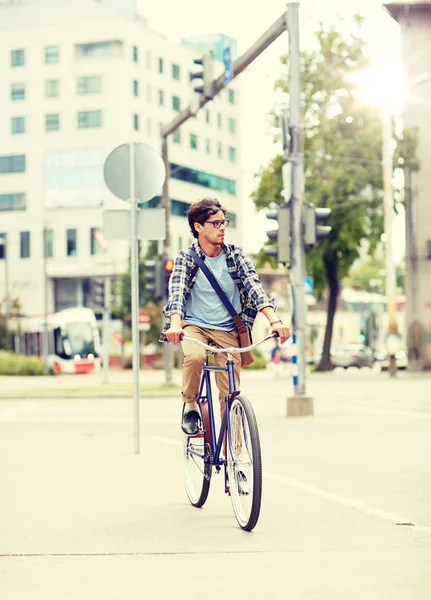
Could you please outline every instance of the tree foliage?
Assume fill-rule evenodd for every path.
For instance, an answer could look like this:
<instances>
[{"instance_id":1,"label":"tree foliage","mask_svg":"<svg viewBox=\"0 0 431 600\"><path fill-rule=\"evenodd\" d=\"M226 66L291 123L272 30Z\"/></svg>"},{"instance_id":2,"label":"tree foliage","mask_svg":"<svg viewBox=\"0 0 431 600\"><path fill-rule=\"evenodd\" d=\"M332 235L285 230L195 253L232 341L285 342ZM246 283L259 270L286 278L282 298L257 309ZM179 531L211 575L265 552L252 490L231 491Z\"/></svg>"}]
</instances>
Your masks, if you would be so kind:
<instances>
[{"instance_id":1,"label":"tree foliage","mask_svg":"<svg viewBox=\"0 0 431 600\"><path fill-rule=\"evenodd\" d=\"M313 277L316 295L321 296L325 288L329 285L328 317L321 368L330 368L329 354L333 323L340 281L347 276L352 265L358 257L362 240L367 240L370 253L374 252L383 229L381 142L381 122L378 109L368 106L361 101L354 75L369 66L364 43L360 36L361 17L355 17L351 33L345 36L332 27L326 30L321 26L316 33L317 49L304 51L301 56L302 72L302 99L305 188L305 200L318 206L332 209L330 224L333 232L307 253L307 273ZM258 210L284 201L281 194L283 188L281 171L283 157L280 153L256 174L257 184L251 196ZM275 82L275 87L288 95L287 78L283 77ZM279 130L279 115L273 111L271 115L272 125ZM282 56L281 61L285 65L288 57Z\"/></svg>"}]
</instances>

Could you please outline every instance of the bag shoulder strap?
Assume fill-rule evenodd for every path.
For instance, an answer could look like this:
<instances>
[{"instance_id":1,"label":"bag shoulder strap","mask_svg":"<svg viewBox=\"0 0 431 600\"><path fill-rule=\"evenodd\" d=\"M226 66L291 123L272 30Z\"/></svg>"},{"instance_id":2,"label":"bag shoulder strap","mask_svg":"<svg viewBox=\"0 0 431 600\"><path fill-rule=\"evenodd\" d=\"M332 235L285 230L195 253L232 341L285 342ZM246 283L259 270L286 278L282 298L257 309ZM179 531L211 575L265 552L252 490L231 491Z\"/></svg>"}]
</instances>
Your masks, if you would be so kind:
<instances>
[{"instance_id":1,"label":"bag shoulder strap","mask_svg":"<svg viewBox=\"0 0 431 600\"><path fill-rule=\"evenodd\" d=\"M226 294L217 281L213 274L202 259L198 255L194 249L195 248L190 248L189 252L195 262L201 269L211 284L225 307L233 319L237 328L240 333L246 329L241 319L235 310L232 304L229 300Z\"/></svg>"}]
</instances>

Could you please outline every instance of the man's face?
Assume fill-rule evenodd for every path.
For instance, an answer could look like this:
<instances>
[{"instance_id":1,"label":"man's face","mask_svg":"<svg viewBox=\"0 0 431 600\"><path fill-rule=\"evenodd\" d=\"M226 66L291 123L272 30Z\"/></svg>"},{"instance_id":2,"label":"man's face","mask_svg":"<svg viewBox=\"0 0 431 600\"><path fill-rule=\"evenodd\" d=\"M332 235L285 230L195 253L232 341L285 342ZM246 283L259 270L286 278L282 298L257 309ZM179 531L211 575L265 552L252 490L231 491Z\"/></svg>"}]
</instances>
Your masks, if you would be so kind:
<instances>
[{"instance_id":1,"label":"man's face","mask_svg":"<svg viewBox=\"0 0 431 600\"><path fill-rule=\"evenodd\" d=\"M218 221L225 221L225 215L220 209L216 214L210 215L205 223L201 224L195 222L195 227L199 234L199 239L200 241L204 240L210 244L221 245L224 243L225 233L225 227L223 223L217 229L211 222Z\"/></svg>"}]
</instances>

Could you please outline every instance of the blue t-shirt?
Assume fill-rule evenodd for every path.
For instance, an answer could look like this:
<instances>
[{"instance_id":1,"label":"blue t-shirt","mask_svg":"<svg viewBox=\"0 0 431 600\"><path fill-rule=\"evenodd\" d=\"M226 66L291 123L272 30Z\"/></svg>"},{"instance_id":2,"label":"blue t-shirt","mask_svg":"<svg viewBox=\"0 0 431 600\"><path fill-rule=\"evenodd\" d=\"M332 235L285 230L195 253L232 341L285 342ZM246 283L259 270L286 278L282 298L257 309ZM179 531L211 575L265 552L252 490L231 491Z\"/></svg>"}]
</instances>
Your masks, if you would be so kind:
<instances>
[{"instance_id":1,"label":"blue t-shirt","mask_svg":"<svg viewBox=\"0 0 431 600\"><path fill-rule=\"evenodd\" d=\"M185 313L184 320L189 323L212 329L231 331L235 326L232 318L212 286L203 272L199 269L195 283L185 304ZM226 255L224 249L217 257L205 256L205 263L210 270L239 315L241 309L240 296L237 286L230 275L226 263Z\"/></svg>"}]
</instances>

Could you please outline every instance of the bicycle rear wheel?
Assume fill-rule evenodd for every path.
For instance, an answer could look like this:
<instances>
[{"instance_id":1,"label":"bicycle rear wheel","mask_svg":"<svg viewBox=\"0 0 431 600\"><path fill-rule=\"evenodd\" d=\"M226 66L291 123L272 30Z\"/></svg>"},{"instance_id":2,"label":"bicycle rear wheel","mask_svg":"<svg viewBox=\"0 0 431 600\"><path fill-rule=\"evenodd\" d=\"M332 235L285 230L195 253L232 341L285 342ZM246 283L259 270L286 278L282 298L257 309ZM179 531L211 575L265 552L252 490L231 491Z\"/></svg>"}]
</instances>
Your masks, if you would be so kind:
<instances>
[{"instance_id":1,"label":"bicycle rear wheel","mask_svg":"<svg viewBox=\"0 0 431 600\"><path fill-rule=\"evenodd\" d=\"M206 442L207 434L201 431L195 436L183 435L183 464L184 478L187 495L192 505L199 508L203 506L207 499L209 491L212 472L210 444Z\"/></svg>"},{"instance_id":2,"label":"bicycle rear wheel","mask_svg":"<svg viewBox=\"0 0 431 600\"><path fill-rule=\"evenodd\" d=\"M229 411L229 422L228 457L227 464L231 497L234 513L238 523L243 530L251 531L256 525L260 514L262 490L262 469L261 452L258 428L256 418L251 404L245 396L238 395L234 400Z\"/></svg>"}]
</instances>

